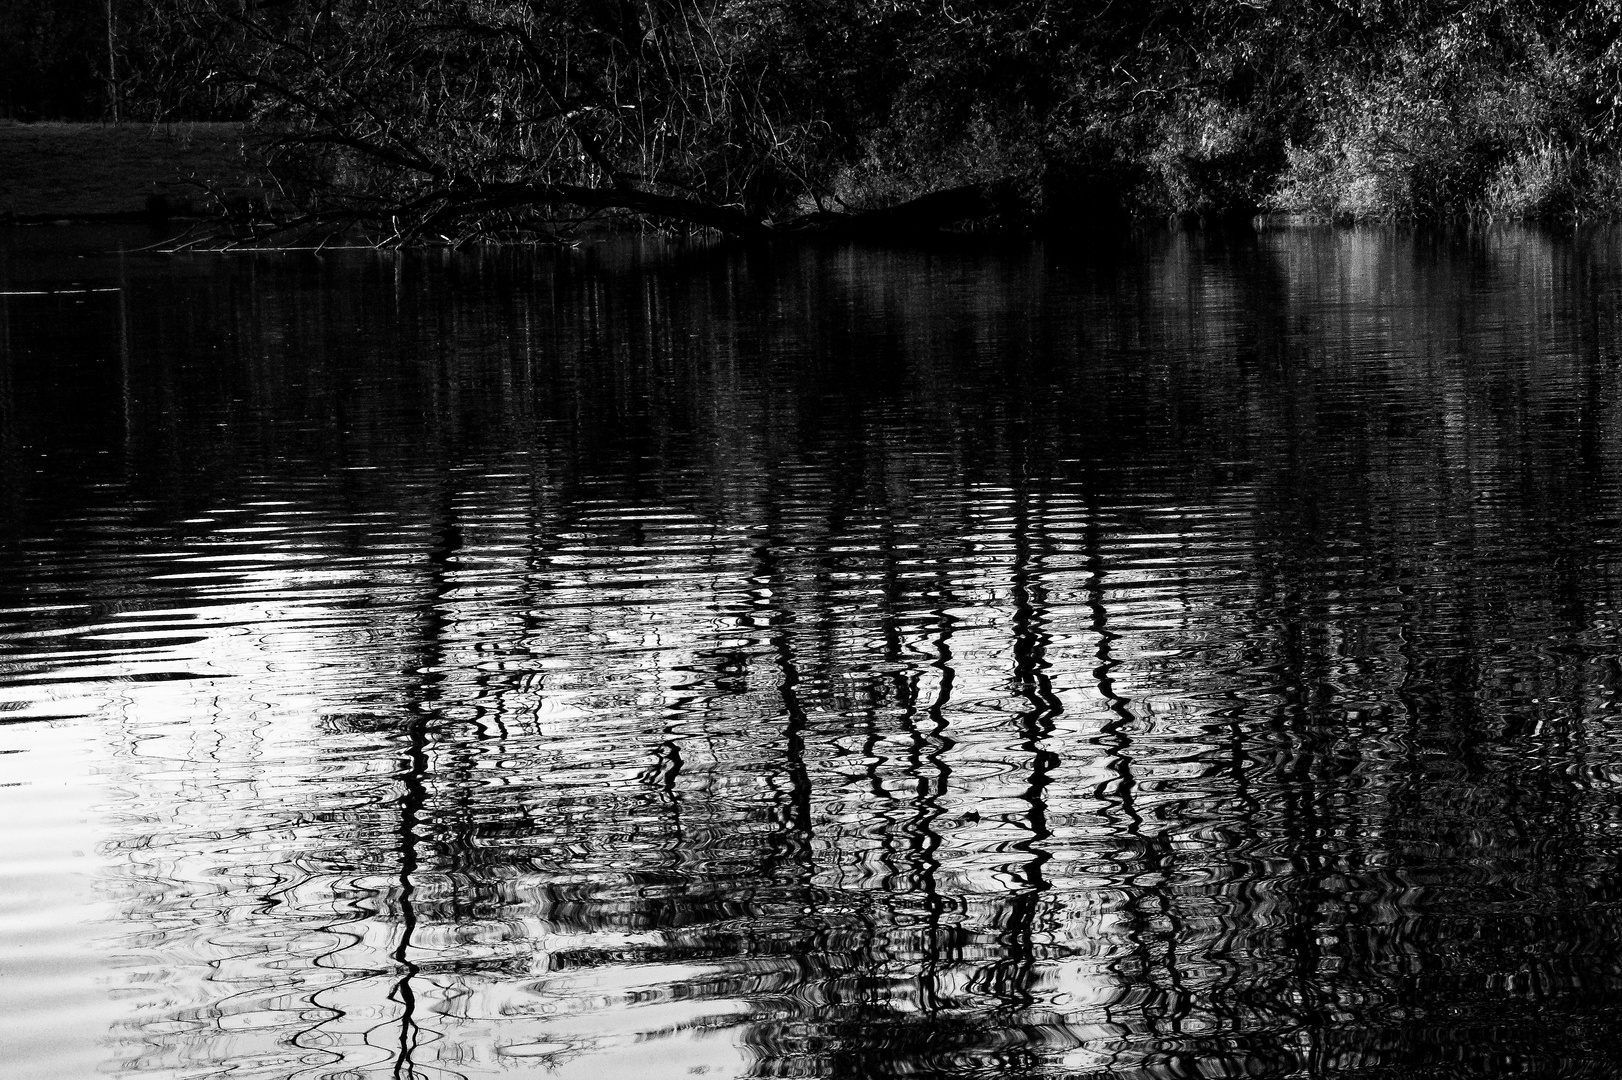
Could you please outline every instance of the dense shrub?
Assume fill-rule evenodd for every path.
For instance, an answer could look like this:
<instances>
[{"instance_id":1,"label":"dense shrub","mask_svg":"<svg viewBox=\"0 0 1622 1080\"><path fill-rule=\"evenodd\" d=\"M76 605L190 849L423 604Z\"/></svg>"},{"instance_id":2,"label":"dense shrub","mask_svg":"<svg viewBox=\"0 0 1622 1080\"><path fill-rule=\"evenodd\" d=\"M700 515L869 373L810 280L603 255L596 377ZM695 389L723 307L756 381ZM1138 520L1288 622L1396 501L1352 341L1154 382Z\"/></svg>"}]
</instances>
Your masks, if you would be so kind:
<instances>
[{"instance_id":1,"label":"dense shrub","mask_svg":"<svg viewBox=\"0 0 1622 1080\"><path fill-rule=\"evenodd\" d=\"M1157 138L1146 157L1160 189L1149 196L1167 212L1178 215L1214 216L1238 213L1253 214L1263 205L1283 152L1281 142L1253 112L1226 106L1218 100L1195 98L1159 118Z\"/></svg>"},{"instance_id":2,"label":"dense shrub","mask_svg":"<svg viewBox=\"0 0 1622 1080\"><path fill-rule=\"evenodd\" d=\"M1614 160L1615 131L1607 123L1594 124L1584 103L1594 101L1596 65L1583 61L1567 43L1551 42L1527 21L1458 17L1402 45L1374 70L1339 73L1314 110L1311 138L1286 147L1286 164L1269 204L1274 208L1338 221L1416 219L1472 214L1500 217L1546 217L1598 209L1595 184L1606 187L1604 161Z\"/></svg>"},{"instance_id":3,"label":"dense shrub","mask_svg":"<svg viewBox=\"0 0 1622 1080\"><path fill-rule=\"evenodd\" d=\"M997 195L932 202L934 210L1008 224L1084 224L1114 215L1223 217L1273 209L1336 221L1615 214L1622 205L1622 0L1551 4L1519 0L1163 0L1102 5L1036 0L427 0L392 5L355 0L117 0L119 85L129 116L251 116L269 141L282 188L319 215L349 215L408 238L485 236L517 224L607 215L749 232L872 213L956 191ZM97 8L90 0L39 0L28 19L74 15L76 60L57 81L78 86L80 112L101 108L109 88L98 87ZM19 19L19 0L0 0L0 16Z\"/></svg>"}]
</instances>

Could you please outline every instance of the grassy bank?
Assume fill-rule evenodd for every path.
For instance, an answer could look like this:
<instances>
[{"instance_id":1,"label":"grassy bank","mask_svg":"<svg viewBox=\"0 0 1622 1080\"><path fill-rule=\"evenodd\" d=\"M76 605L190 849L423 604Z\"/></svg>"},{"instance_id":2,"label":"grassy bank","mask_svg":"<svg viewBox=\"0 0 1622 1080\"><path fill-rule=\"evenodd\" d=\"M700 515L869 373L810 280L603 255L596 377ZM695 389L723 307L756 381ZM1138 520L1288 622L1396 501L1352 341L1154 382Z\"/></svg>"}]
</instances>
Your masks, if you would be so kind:
<instances>
[{"instance_id":1,"label":"grassy bank","mask_svg":"<svg viewBox=\"0 0 1622 1080\"><path fill-rule=\"evenodd\" d=\"M184 123L154 127L146 124L0 123L0 222L101 219L148 214L158 206L180 216L210 212L218 198L241 200L263 196L256 166L244 150L242 125L227 123Z\"/></svg>"}]
</instances>

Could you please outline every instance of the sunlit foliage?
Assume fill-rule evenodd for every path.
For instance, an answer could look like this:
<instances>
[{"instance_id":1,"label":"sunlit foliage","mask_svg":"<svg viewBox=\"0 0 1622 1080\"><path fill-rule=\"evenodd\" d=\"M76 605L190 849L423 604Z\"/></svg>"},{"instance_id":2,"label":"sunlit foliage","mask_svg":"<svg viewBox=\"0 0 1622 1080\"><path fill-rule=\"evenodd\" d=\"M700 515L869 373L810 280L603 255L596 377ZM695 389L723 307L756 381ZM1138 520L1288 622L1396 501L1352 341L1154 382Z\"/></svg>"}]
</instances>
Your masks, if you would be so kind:
<instances>
[{"instance_id":1,"label":"sunlit foliage","mask_svg":"<svg viewBox=\"0 0 1622 1080\"><path fill-rule=\"evenodd\" d=\"M1622 102L1622 3L1544 4L1521 0L1162 0L1147 4L1034 0L542 0L117 0L105 13L118 26L117 85L131 116L245 115L269 141L287 202L323 220L363 224L381 239L460 241L606 216L747 234L860 220L874 209L910 205L907 227L932 228L957 222L1087 224L1109 214L1231 216L1275 209L1335 220L1408 219L1464 214L1524 217L1610 213L1622 191L1617 122ZM95 14L59 0L43 9Z\"/></svg>"}]
</instances>

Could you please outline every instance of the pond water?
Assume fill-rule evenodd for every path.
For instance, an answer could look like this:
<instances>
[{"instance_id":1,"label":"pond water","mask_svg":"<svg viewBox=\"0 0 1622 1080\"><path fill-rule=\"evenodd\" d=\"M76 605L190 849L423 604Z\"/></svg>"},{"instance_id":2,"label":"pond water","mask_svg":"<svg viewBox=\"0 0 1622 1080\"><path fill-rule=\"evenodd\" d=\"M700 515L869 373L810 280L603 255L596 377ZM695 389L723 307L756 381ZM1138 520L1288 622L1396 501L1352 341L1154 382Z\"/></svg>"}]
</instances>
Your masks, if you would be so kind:
<instances>
[{"instance_id":1,"label":"pond water","mask_svg":"<svg viewBox=\"0 0 1622 1080\"><path fill-rule=\"evenodd\" d=\"M0 1045L16 1077L314 1078L952 1076L1059 1078L1613 1076L1622 1058L1622 236L1501 230L1454 235L1332 231L1150 235L1101 245L704 247L631 240L561 252L105 255L127 237L16 229L0 241L0 900Z\"/></svg>"}]
</instances>

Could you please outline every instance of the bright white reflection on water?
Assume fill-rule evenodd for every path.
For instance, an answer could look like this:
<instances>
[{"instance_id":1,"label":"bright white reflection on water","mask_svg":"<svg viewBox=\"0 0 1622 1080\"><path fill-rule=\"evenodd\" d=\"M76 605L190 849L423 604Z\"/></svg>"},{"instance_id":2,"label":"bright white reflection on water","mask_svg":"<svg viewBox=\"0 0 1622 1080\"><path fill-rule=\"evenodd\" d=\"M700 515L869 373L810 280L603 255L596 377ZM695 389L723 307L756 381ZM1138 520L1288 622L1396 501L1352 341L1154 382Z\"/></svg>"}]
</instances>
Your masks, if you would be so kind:
<instances>
[{"instance_id":1,"label":"bright white reflection on water","mask_svg":"<svg viewBox=\"0 0 1622 1080\"><path fill-rule=\"evenodd\" d=\"M634 243L575 253L80 258L31 232L0 242L0 283L44 294L0 305L0 994L10 1066L28 1077L889 1076L1300 1076L1609 1075L1620 1005L1617 528L1622 522L1622 267L1607 239L1506 231L1449 237L1327 232L1139 238L1083 254L1047 247L691 249ZM51 297L49 289L86 283L119 291Z\"/></svg>"}]
</instances>

